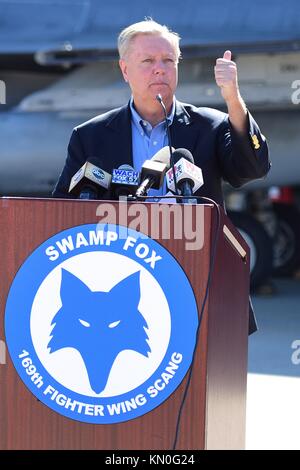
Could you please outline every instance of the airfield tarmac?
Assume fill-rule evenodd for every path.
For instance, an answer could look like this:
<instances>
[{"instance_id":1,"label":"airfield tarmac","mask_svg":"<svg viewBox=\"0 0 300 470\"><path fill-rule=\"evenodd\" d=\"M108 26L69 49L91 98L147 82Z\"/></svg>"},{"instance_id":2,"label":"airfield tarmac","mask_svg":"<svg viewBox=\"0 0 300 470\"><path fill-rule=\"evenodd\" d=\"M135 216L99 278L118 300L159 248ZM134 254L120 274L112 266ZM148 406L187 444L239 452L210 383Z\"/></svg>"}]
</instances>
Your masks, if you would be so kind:
<instances>
[{"instance_id":1,"label":"airfield tarmac","mask_svg":"<svg viewBox=\"0 0 300 470\"><path fill-rule=\"evenodd\" d=\"M299 431L300 417L300 364L294 363L296 350L292 348L292 343L296 340L300 340L300 279L287 280L283 279L273 280L276 293L271 296L252 296L255 311L259 325L259 331L249 337L248 368L247 409L246 438L246 449L283 449L300 450L300 435ZM296 356L300 359L300 353Z\"/></svg>"}]
</instances>

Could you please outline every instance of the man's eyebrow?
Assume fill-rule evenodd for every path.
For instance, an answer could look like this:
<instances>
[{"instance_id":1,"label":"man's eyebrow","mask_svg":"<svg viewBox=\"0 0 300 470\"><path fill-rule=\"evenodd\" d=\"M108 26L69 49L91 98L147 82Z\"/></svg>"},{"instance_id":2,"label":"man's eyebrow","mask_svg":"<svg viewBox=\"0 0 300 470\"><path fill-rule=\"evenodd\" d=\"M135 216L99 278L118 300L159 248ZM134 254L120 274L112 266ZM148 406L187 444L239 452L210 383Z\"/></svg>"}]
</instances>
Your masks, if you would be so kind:
<instances>
[{"instance_id":1,"label":"man's eyebrow","mask_svg":"<svg viewBox=\"0 0 300 470\"><path fill-rule=\"evenodd\" d=\"M156 56L156 54L149 53L142 51L139 55L142 57L152 58ZM163 57L166 58L175 58L176 54L171 52L169 53L162 54Z\"/></svg>"}]
</instances>

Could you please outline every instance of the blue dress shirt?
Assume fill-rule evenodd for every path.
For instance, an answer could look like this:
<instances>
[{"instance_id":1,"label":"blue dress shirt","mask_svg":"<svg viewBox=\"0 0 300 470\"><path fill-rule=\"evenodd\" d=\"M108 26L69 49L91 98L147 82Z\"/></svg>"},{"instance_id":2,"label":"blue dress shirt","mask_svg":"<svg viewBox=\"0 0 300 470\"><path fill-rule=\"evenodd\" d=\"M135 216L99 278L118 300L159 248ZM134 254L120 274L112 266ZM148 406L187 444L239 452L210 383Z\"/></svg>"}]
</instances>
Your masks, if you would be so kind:
<instances>
[{"instance_id":1,"label":"blue dress shirt","mask_svg":"<svg viewBox=\"0 0 300 470\"><path fill-rule=\"evenodd\" d=\"M159 150L168 145L168 138L165 119L154 127L152 127L150 123L142 118L135 109L133 105L133 98L131 98L130 102L132 130L132 145L134 169L140 172L144 161L153 157ZM157 197L166 193L166 186L165 182L159 190L151 189L147 195ZM174 96L171 112L167 118L169 127L172 124L175 112L175 98Z\"/></svg>"}]
</instances>

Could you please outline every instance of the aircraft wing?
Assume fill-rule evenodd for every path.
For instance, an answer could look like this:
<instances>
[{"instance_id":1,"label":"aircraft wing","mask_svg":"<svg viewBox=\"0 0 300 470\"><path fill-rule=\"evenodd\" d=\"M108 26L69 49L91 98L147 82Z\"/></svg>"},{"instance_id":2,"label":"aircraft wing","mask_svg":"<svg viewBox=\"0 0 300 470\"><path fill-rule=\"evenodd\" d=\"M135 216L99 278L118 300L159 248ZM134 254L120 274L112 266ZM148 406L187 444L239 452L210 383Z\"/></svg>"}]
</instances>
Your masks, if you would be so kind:
<instances>
[{"instance_id":1,"label":"aircraft wing","mask_svg":"<svg viewBox=\"0 0 300 470\"><path fill-rule=\"evenodd\" d=\"M141 20L146 16L151 16L157 21L167 25L182 36L182 48L187 48L192 55L207 55L224 49L224 45L234 48L235 52L245 52L249 49L253 52L261 50L268 51L300 50L300 16L296 14L298 7L298 0L253 0L247 3L236 0L210 0L210 2L199 2L199 0L185 0L183 9L183 0L152 0L151 2L143 0L132 0L128 3L121 0L111 0L107 3L96 0L0 0L0 54L33 54L44 52L44 56L40 55L40 62L50 59L64 60L68 57L78 63L78 52L82 52L82 58L93 57L93 51L103 52L112 51L116 56L116 41L119 31L127 25Z\"/></svg>"}]
</instances>

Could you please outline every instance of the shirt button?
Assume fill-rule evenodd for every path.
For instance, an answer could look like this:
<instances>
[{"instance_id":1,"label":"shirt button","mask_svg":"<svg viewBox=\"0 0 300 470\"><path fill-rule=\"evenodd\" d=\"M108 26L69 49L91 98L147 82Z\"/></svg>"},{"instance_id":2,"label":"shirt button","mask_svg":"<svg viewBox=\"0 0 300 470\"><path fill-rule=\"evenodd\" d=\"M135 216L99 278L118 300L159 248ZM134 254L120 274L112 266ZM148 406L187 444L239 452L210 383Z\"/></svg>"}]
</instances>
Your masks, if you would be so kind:
<instances>
[{"instance_id":1,"label":"shirt button","mask_svg":"<svg viewBox=\"0 0 300 470\"><path fill-rule=\"evenodd\" d=\"M157 141L155 141L154 140L153 145L157 145Z\"/></svg>"}]
</instances>

